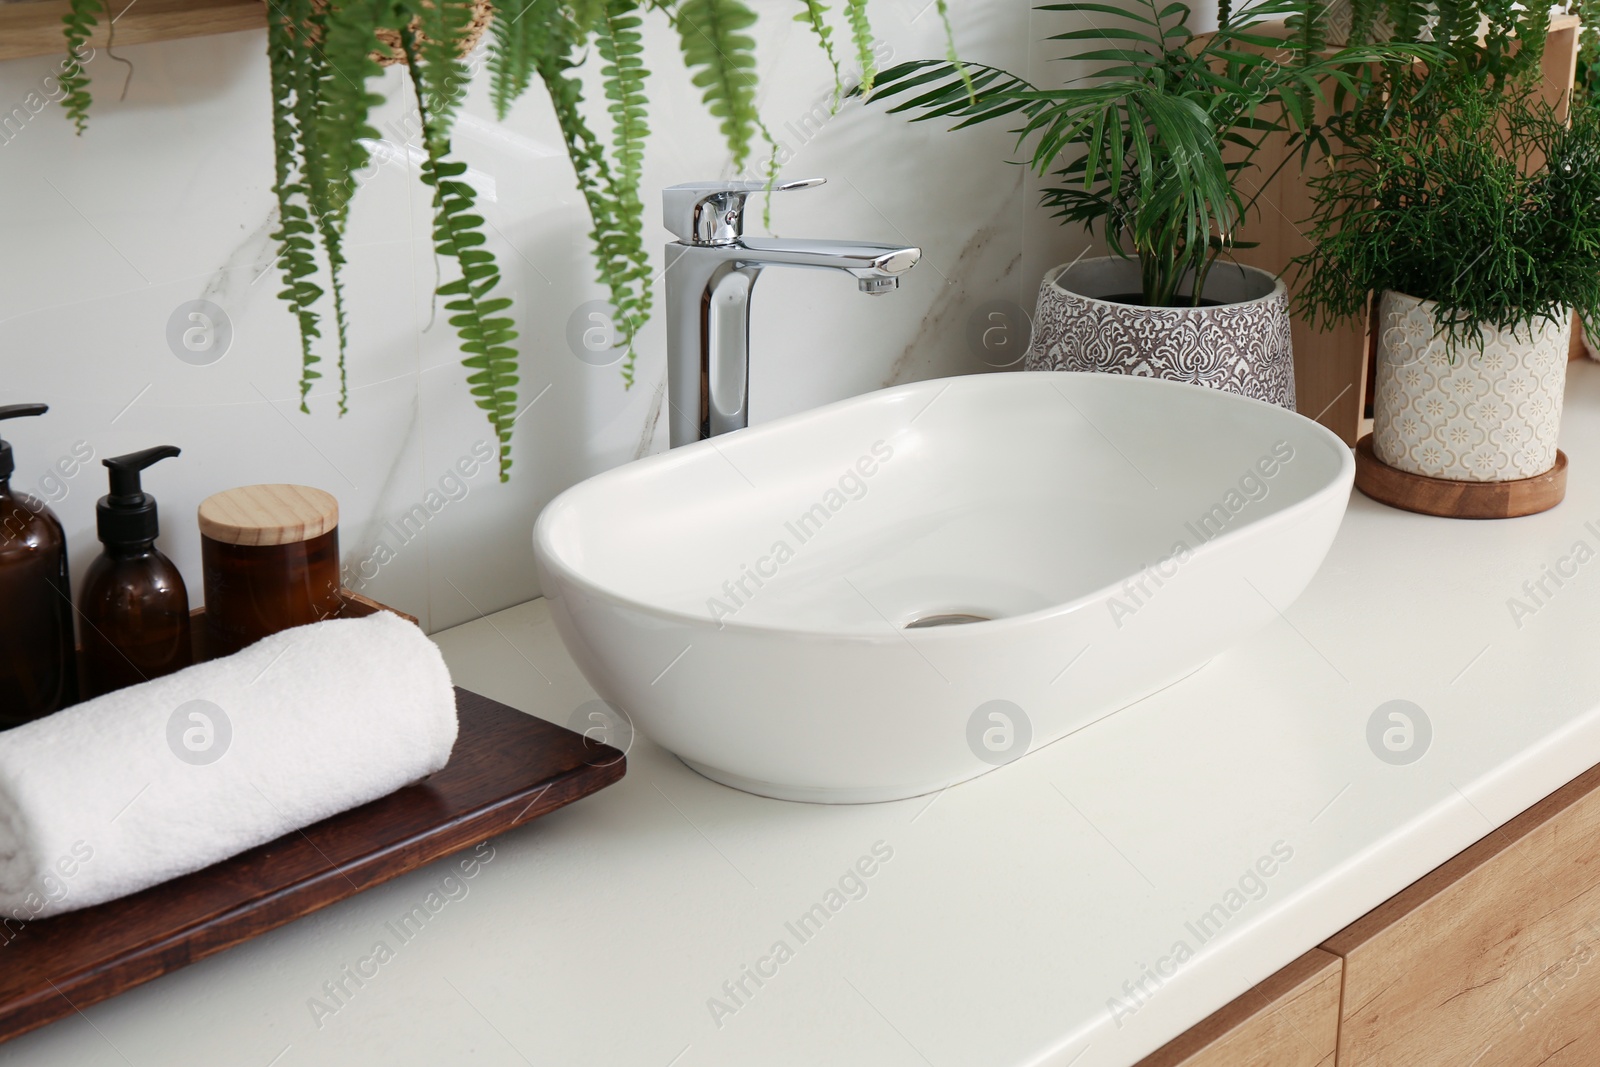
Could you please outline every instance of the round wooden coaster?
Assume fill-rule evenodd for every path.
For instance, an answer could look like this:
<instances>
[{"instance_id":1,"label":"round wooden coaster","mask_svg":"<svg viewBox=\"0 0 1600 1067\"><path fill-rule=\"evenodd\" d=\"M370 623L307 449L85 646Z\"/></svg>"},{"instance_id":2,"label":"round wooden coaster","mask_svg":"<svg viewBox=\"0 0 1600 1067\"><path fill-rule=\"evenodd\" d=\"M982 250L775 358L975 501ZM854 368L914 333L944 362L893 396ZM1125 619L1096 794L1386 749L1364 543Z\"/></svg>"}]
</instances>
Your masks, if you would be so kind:
<instances>
[{"instance_id":1,"label":"round wooden coaster","mask_svg":"<svg viewBox=\"0 0 1600 1067\"><path fill-rule=\"evenodd\" d=\"M1542 474L1514 481L1476 482L1440 479L1405 472L1384 464L1374 453L1371 433L1359 439L1355 452L1356 463L1355 484L1365 495L1390 506L1423 514L1450 518L1491 519L1525 516L1548 510L1561 502L1565 495L1568 459L1559 449L1554 467Z\"/></svg>"}]
</instances>

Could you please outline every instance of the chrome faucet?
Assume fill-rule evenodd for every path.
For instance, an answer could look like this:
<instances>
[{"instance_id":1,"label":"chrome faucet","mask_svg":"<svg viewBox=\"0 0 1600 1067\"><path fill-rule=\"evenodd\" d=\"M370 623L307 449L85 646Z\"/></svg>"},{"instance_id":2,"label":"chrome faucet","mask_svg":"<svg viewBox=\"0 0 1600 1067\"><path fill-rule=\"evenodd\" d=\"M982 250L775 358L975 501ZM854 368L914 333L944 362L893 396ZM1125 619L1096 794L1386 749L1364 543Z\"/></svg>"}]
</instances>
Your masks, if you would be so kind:
<instances>
[{"instance_id":1,"label":"chrome faucet","mask_svg":"<svg viewBox=\"0 0 1600 1067\"><path fill-rule=\"evenodd\" d=\"M679 239L667 245L665 259L668 343L668 398L671 406L670 445L676 447L748 425L750 294L764 267L774 265L842 270L856 277L860 291L874 296L897 289L900 276L920 260L918 247L829 240L746 239L742 234L746 199L769 188L765 182L727 181L677 185L663 190L665 225ZM786 191L820 186L826 179L807 179L775 185L775 190Z\"/></svg>"}]
</instances>

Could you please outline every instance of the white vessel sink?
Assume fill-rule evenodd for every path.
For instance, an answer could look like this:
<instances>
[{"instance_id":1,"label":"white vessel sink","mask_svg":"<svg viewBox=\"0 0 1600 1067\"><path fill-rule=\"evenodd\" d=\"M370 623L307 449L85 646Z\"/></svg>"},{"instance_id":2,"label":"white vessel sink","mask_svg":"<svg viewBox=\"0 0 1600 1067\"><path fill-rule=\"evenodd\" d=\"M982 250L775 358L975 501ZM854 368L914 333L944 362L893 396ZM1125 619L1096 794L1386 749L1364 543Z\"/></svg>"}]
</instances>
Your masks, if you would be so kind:
<instances>
[{"instance_id":1,"label":"white vessel sink","mask_svg":"<svg viewBox=\"0 0 1600 1067\"><path fill-rule=\"evenodd\" d=\"M600 696L630 714L636 726L707 777L748 791L795 801L870 802L924 794L989 771L1177 681L1291 604L1321 564L1347 505L1354 469L1351 452L1332 432L1284 409L1205 388L1127 376L1041 372L965 376L887 389L657 455L594 477L557 497L533 531L540 578L567 647Z\"/></svg>"}]
</instances>

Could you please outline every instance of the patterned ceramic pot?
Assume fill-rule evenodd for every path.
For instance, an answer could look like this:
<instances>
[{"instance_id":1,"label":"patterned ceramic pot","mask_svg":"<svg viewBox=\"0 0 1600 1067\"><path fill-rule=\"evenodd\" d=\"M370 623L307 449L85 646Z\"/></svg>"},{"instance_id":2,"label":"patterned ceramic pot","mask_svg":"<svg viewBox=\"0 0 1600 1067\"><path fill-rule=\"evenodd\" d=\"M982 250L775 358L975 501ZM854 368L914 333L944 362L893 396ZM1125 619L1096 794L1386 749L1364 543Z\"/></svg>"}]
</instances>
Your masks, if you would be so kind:
<instances>
[{"instance_id":1,"label":"patterned ceramic pot","mask_svg":"<svg viewBox=\"0 0 1600 1067\"><path fill-rule=\"evenodd\" d=\"M1150 307L1107 299L1141 291L1138 261L1106 257L1080 261L1048 272L1041 287L1026 369L1122 373L1198 384L1259 399L1295 410L1295 391L1287 289L1280 280L1256 268L1218 262L1207 279L1205 297L1219 303L1201 307Z\"/></svg>"},{"instance_id":2,"label":"patterned ceramic pot","mask_svg":"<svg viewBox=\"0 0 1600 1067\"><path fill-rule=\"evenodd\" d=\"M1393 468L1434 478L1484 482L1516 480L1542 474L1555 465L1571 326L1570 314L1520 325L1513 330L1484 329L1482 351L1470 344L1458 346L1453 359L1439 333L1431 302L1387 290L1380 301L1373 444L1377 458Z\"/></svg>"}]
</instances>

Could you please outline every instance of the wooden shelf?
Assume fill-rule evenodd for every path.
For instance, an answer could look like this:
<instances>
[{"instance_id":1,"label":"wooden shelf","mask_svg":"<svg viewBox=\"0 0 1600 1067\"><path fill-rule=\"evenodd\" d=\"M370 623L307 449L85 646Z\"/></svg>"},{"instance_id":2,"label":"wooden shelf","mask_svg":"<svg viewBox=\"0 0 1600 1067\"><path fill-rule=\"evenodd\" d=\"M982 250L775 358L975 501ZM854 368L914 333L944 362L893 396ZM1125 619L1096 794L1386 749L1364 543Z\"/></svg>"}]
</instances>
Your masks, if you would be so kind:
<instances>
[{"instance_id":1,"label":"wooden shelf","mask_svg":"<svg viewBox=\"0 0 1600 1067\"><path fill-rule=\"evenodd\" d=\"M108 8L119 13L115 16L115 46L120 46L257 29L266 26L266 4L259 0L128 0L108 0ZM69 9L68 0L0 0L0 60L47 55L66 56L62 21ZM96 49L106 48L111 22L102 17L89 44Z\"/></svg>"}]
</instances>

